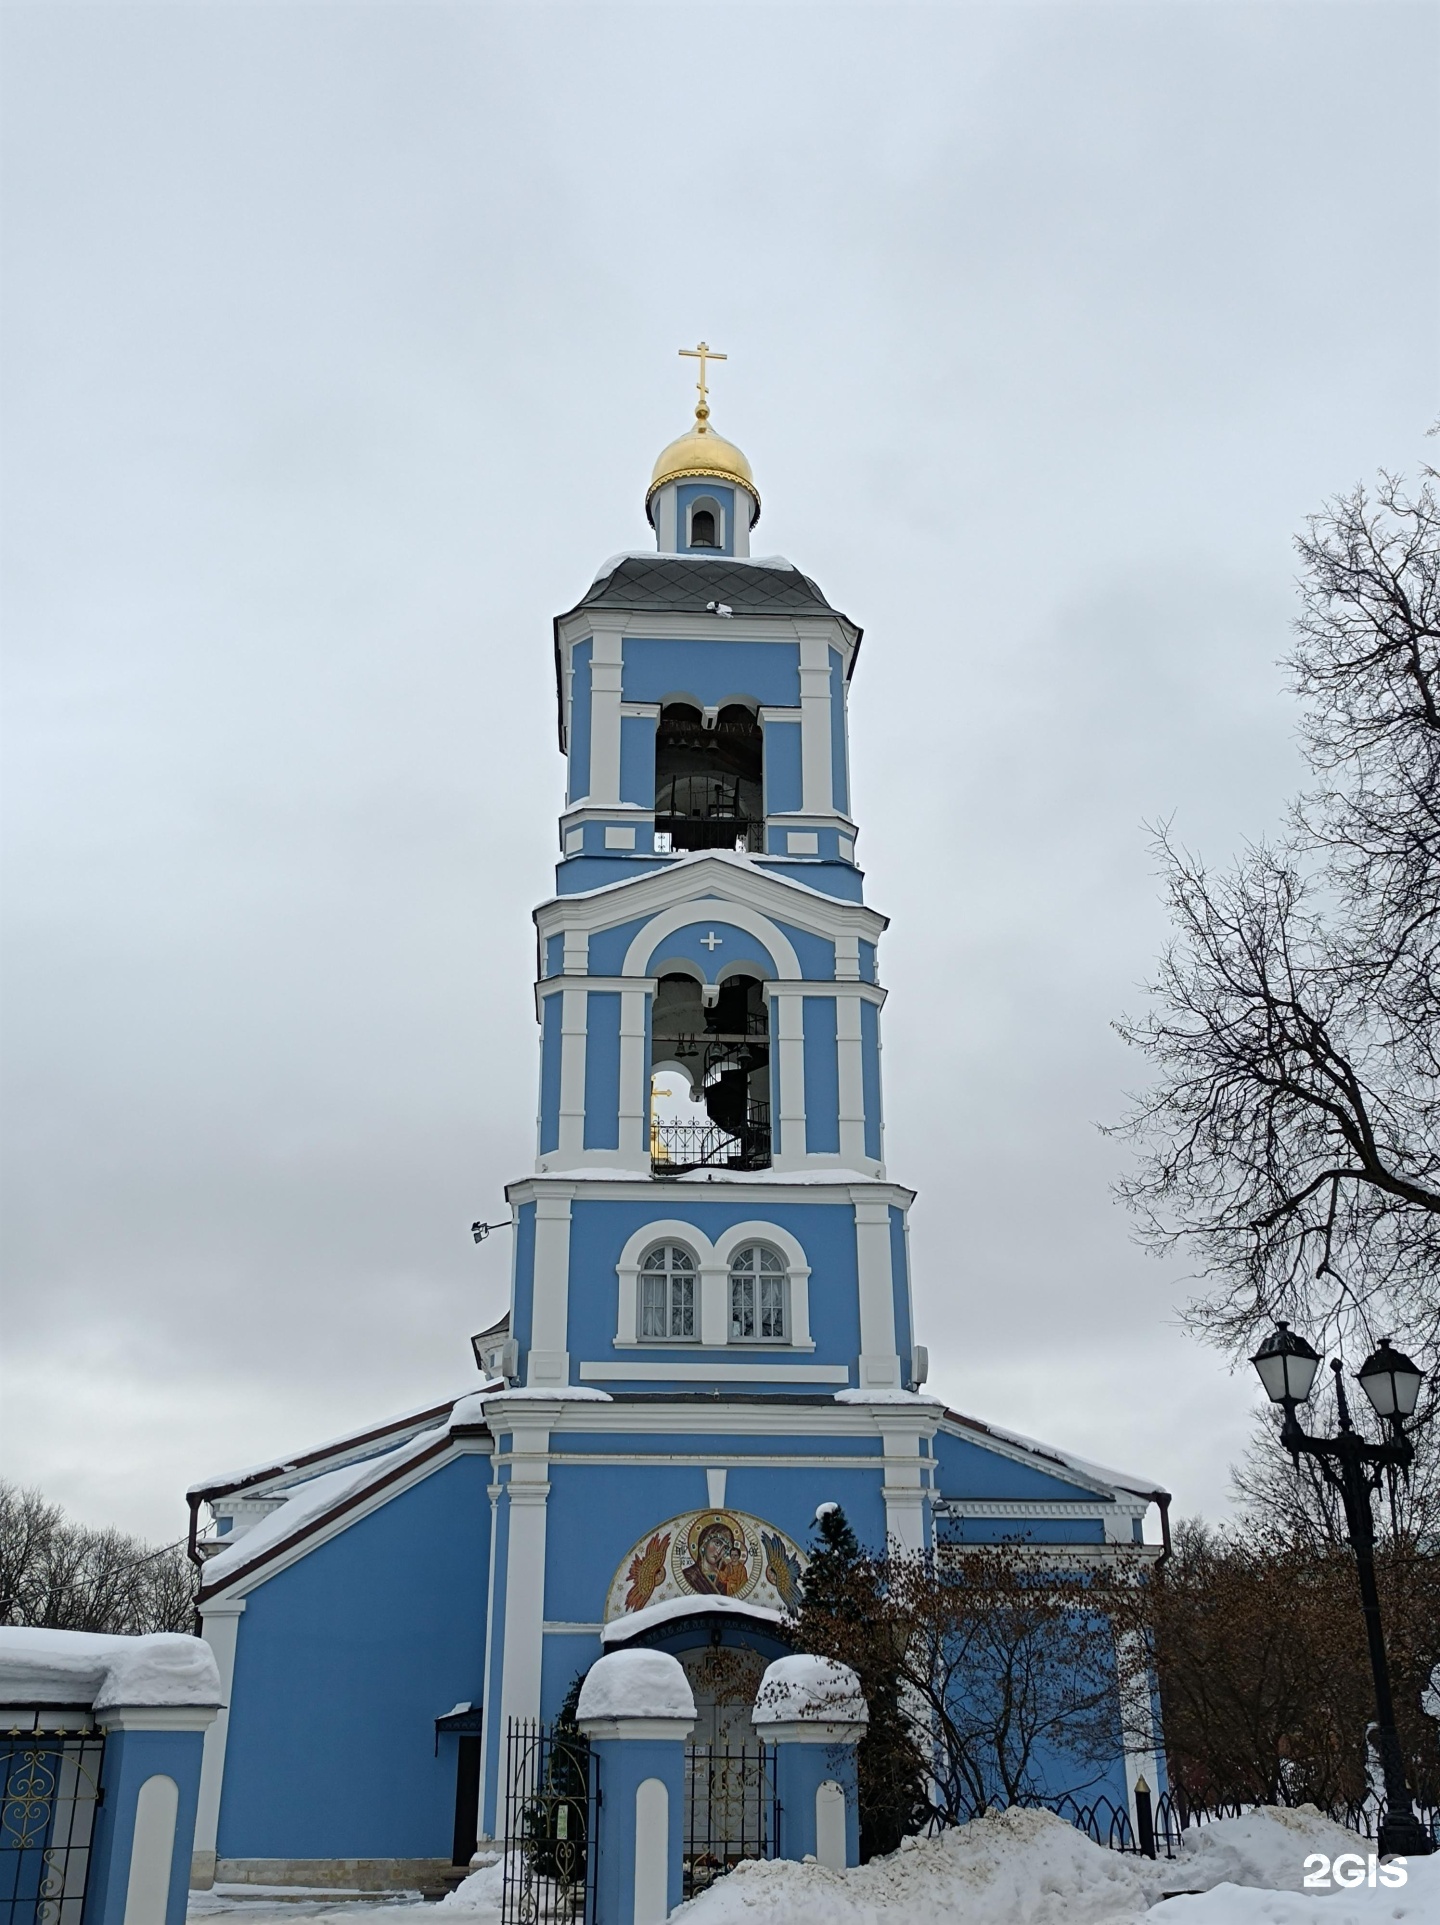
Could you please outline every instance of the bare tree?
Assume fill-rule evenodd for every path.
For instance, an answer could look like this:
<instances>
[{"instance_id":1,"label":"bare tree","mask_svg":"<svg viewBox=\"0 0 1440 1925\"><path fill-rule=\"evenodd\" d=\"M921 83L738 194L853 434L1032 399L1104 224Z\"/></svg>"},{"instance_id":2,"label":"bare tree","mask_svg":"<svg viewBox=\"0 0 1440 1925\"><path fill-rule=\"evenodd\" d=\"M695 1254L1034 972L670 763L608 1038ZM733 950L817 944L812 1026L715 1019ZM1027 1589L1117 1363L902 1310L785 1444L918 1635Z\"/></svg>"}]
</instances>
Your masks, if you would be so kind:
<instances>
[{"instance_id":1,"label":"bare tree","mask_svg":"<svg viewBox=\"0 0 1440 1925\"><path fill-rule=\"evenodd\" d=\"M1255 1413L1251 1436L1241 1461L1231 1467L1231 1484L1246 1531L1271 1535L1279 1544L1350 1553L1342 1502L1313 1457L1302 1456L1296 1466L1279 1445L1280 1412L1268 1404ZM1374 1507L1378 1543L1384 1550L1393 1547L1440 1559L1440 1434L1432 1422L1414 1431L1415 1460L1405 1475L1390 1473L1377 1494Z\"/></svg>"},{"instance_id":2,"label":"bare tree","mask_svg":"<svg viewBox=\"0 0 1440 1925\"><path fill-rule=\"evenodd\" d=\"M181 1543L157 1547L111 1527L96 1529L68 1520L60 1506L47 1502L39 1493L0 1482L0 1623L113 1633L192 1630L196 1576Z\"/></svg>"},{"instance_id":3,"label":"bare tree","mask_svg":"<svg viewBox=\"0 0 1440 1925\"><path fill-rule=\"evenodd\" d=\"M1329 504L1300 540L1303 603L1290 670L1303 707L1302 739L1317 785L1297 802L1280 843L1252 847L1230 873L1215 875L1162 831L1157 840L1174 928L1145 1015L1117 1026L1153 1067L1154 1080L1119 1131L1141 1145L1141 1162L1119 1191L1140 1219L1142 1237L1158 1249L1186 1246L1203 1264L1209 1288L1189 1308L1193 1324L1232 1351L1244 1348L1284 1315L1318 1339L1368 1342L1391 1330L1433 1358L1440 1337L1440 759L1440 510L1428 481L1413 495L1384 475L1373 500L1362 488Z\"/></svg>"},{"instance_id":4,"label":"bare tree","mask_svg":"<svg viewBox=\"0 0 1440 1925\"><path fill-rule=\"evenodd\" d=\"M1216 1530L1194 1519L1177 1527L1174 1552L1149 1595L1171 1781L1193 1800L1332 1805L1364 1801L1367 1790L1366 1728L1374 1713L1373 1685L1356 1591L1354 1560L1347 1547L1297 1536L1279 1542L1269 1529ZM1410 1781L1427 1801L1440 1794L1440 1763L1433 1720L1422 1713L1421 1696L1440 1649L1440 1559L1393 1541L1378 1550L1377 1569L1395 1691L1397 1722Z\"/></svg>"}]
</instances>

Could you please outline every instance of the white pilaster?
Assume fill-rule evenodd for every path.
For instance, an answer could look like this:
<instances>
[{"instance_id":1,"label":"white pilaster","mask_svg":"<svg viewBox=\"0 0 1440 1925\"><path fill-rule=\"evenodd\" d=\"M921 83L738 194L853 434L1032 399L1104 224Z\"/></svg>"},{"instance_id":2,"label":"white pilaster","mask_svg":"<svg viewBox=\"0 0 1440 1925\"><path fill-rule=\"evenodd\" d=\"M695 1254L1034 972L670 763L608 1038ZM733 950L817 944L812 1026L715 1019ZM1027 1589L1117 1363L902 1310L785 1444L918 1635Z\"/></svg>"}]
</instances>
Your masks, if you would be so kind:
<instances>
[{"instance_id":1,"label":"white pilaster","mask_svg":"<svg viewBox=\"0 0 1440 1925\"><path fill-rule=\"evenodd\" d=\"M555 1154L564 1169L576 1167L584 1151L585 1089L588 995L586 989L566 989L562 993L561 1068L557 1149Z\"/></svg>"},{"instance_id":2,"label":"white pilaster","mask_svg":"<svg viewBox=\"0 0 1440 1925\"><path fill-rule=\"evenodd\" d=\"M570 1258L570 1226L572 1191L545 1191L536 1198L531 1342L526 1383L535 1388L566 1385L569 1381L568 1334L568 1293Z\"/></svg>"},{"instance_id":3,"label":"white pilaster","mask_svg":"<svg viewBox=\"0 0 1440 1925\"><path fill-rule=\"evenodd\" d=\"M618 1152L620 1167L635 1170L642 1170L649 1167L649 1145L647 1139L650 1099L645 1047L647 991L627 989L621 992L620 1031L620 1083Z\"/></svg>"},{"instance_id":4,"label":"white pilaster","mask_svg":"<svg viewBox=\"0 0 1440 1925\"><path fill-rule=\"evenodd\" d=\"M801 995L772 984L769 991L769 1005L777 1065L780 1150L774 1159L774 1168L781 1170L805 1167L805 1119L803 1015Z\"/></svg>"},{"instance_id":5,"label":"white pilaster","mask_svg":"<svg viewBox=\"0 0 1440 1925\"><path fill-rule=\"evenodd\" d=\"M209 1889L214 1881L220 1807L240 1616L247 1609L244 1599L215 1601L204 1606L201 1634L211 1648L219 1672L221 1707L205 1734L192 1855L191 1886L197 1889Z\"/></svg>"},{"instance_id":6,"label":"white pilaster","mask_svg":"<svg viewBox=\"0 0 1440 1925\"><path fill-rule=\"evenodd\" d=\"M699 1277L699 1327L701 1347L713 1348L726 1346L729 1332L728 1265L702 1264Z\"/></svg>"},{"instance_id":7,"label":"white pilaster","mask_svg":"<svg viewBox=\"0 0 1440 1925\"><path fill-rule=\"evenodd\" d=\"M886 1512L886 1535L908 1553L925 1548L926 1460L921 1453L921 1440L933 1436L940 1410L940 1405L873 1406L873 1415L884 1442L885 1479L883 1489Z\"/></svg>"},{"instance_id":8,"label":"white pilaster","mask_svg":"<svg viewBox=\"0 0 1440 1925\"><path fill-rule=\"evenodd\" d=\"M504 1496L508 1512L508 1537L506 1561L504 1647L500 1692L501 1745L511 1719L539 1718L542 1667L550 1426L560 1409L556 1404L535 1403L522 1413L513 1405L486 1417L494 1431L502 1424L510 1430L510 1475Z\"/></svg>"},{"instance_id":9,"label":"white pilaster","mask_svg":"<svg viewBox=\"0 0 1440 1925\"><path fill-rule=\"evenodd\" d=\"M839 1145L841 1166L854 1170L866 1170L864 1090L861 1018L861 1002L858 995L836 996L839 1112Z\"/></svg>"},{"instance_id":10,"label":"white pilaster","mask_svg":"<svg viewBox=\"0 0 1440 1925\"><path fill-rule=\"evenodd\" d=\"M563 934L562 972L567 975L584 976L588 971L588 954L589 934L584 928L567 928Z\"/></svg>"},{"instance_id":11,"label":"white pilaster","mask_svg":"<svg viewBox=\"0 0 1440 1925\"><path fill-rule=\"evenodd\" d=\"M801 737L802 759L802 814L829 813L833 808L830 714L830 652L824 637L805 636L800 641Z\"/></svg>"},{"instance_id":12,"label":"white pilaster","mask_svg":"<svg viewBox=\"0 0 1440 1925\"><path fill-rule=\"evenodd\" d=\"M618 629L596 629L593 635L592 666L592 689L589 802L593 805L611 805L619 803L621 727L622 638Z\"/></svg>"},{"instance_id":13,"label":"white pilaster","mask_svg":"<svg viewBox=\"0 0 1440 1925\"><path fill-rule=\"evenodd\" d=\"M896 1348L889 1208L883 1200L858 1199L854 1203L856 1228L861 1347L860 1382L861 1389L901 1387L900 1366Z\"/></svg>"}]
</instances>

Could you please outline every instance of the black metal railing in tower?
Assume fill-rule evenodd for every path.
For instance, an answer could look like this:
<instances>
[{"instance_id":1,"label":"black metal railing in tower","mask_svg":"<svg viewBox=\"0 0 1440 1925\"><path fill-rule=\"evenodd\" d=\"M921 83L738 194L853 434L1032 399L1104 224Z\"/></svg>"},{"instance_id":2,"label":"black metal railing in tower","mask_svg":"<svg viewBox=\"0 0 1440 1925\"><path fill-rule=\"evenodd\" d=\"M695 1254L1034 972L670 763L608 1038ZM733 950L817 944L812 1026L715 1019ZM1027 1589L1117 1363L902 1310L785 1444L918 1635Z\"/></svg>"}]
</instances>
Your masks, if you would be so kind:
<instances>
[{"instance_id":1,"label":"black metal railing in tower","mask_svg":"<svg viewBox=\"0 0 1440 1925\"><path fill-rule=\"evenodd\" d=\"M0 1925L80 1925L84 1906L96 1807L100 1799L103 1738L89 1731L43 1729L44 1712L30 1715L33 1728L0 1734Z\"/></svg>"},{"instance_id":2,"label":"black metal railing in tower","mask_svg":"<svg viewBox=\"0 0 1440 1925\"><path fill-rule=\"evenodd\" d=\"M771 1160L771 1140L769 1104L752 1104L745 1122L730 1132L713 1123L673 1122L656 1118L651 1125L651 1151L652 1173L658 1176L677 1176L698 1168L725 1168L748 1171L769 1168Z\"/></svg>"},{"instance_id":3,"label":"black metal railing in tower","mask_svg":"<svg viewBox=\"0 0 1440 1925\"><path fill-rule=\"evenodd\" d=\"M721 849L745 853L764 853L764 819L745 815L722 814L699 816L656 813L655 824L656 835L668 838L668 847L673 851Z\"/></svg>"},{"instance_id":4,"label":"black metal railing in tower","mask_svg":"<svg viewBox=\"0 0 1440 1925\"><path fill-rule=\"evenodd\" d=\"M776 1794L775 1747L761 1744L732 1747L692 1744L685 1748L686 1807L683 1840L683 1896L687 1899L699 1893L744 1860L774 1858L779 1853L781 1810Z\"/></svg>"},{"instance_id":5,"label":"black metal railing in tower","mask_svg":"<svg viewBox=\"0 0 1440 1925\"><path fill-rule=\"evenodd\" d=\"M511 1719L506 1744L504 1867L501 1911L502 1925L580 1925L594 1920L598 1838L595 1821L599 1798L598 1762L588 1740L570 1725Z\"/></svg>"}]
</instances>

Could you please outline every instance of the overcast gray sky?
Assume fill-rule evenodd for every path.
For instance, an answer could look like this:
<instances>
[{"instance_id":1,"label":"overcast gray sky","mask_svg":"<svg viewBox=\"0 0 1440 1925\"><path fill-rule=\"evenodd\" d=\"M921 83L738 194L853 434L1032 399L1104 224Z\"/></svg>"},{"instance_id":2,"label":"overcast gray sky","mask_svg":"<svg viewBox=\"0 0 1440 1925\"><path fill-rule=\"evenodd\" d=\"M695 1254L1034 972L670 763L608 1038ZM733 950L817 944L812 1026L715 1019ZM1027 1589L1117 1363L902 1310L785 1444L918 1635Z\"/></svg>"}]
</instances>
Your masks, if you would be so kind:
<instances>
[{"instance_id":1,"label":"overcast gray sky","mask_svg":"<svg viewBox=\"0 0 1440 1925\"><path fill-rule=\"evenodd\" d=\"M1139 1072L1107 1025L1136 1003L1164 931L1143 823L1163 818L1217 862L1274 825L1298 771L1282 671L1299 524L1326 496L1385 465L1415 471L1436 406L1436 10L1429 5L1140 5L9 5L4 82L6 1468L93 1520L175 1535L184 1484L474 1383L466 1336L504 1307L509 1237L473 1248L466 1228L534 1156L533 904L548 892L560 791L549 626L610 552L647 543L642 496L655 453L687 420L694 371L675 352L703 335L731 356L714 378L715 423L751 456L765 505L757 552L787 554L867 629L853 694L855 793L870 900L894 918L883 954L889 1169L913 1185L917 1313L936 1388L965 1410L1169 1482L1183 1511L1222 1511L1252 1392L1175 1323L1185 1277L1136 1252L1107 1188L1122 1152L1098 1134Z\"/></svg>"}]
</instances>

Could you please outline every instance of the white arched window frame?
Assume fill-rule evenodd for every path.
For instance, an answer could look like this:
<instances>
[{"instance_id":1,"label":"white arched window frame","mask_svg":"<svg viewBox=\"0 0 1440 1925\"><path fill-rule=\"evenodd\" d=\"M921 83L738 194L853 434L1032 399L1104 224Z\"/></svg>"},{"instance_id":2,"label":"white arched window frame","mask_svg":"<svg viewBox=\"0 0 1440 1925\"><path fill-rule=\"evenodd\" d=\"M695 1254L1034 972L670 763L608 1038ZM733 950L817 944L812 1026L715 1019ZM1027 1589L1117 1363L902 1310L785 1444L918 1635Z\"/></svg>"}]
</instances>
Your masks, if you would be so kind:
<instances>
[{"instance_id":1,"label":"white arched window frame","mask_svg":"<svg viewBox=\"0 0 1440 1925\"><path fill-rule=\"evenodd\" d=\"M715 1257L722 1266L725 1281L724 1304L727 1328L726 1340L749 1347L758 1344L791 1349L814 1350L810 1329L808 1284L811 1273L804 1248L794 1236L777 1224L754 1220L731 1227L715 1244ZM783 1265L785 1334L782 1338L767 1337L759 1333L761 1290L756 1289L757 1335L748 1338L732 1335L732 1287L736 1259L743 1251L756 1248L770 1251Z\"/></svg>"},{"instance_id":2,"label":"white arched window frame","mask_svg":"<svg viewBox=\"0 0 1440 1925\"><path fill-rule=\"evenodd\" d=\"M714 547L718 550L723 550L726 543L726 528L725 511L718 499L710 496L700 496L691 501L686 507L686 547L694 546L694 522L697 512L709 512L713 518L715 537Z\"/></svg>"},{"instance_id":3,"label":"white arched window frame","mask_svg":"<svg viewBox=\"0 0 1440 1925\"><path fill-rule=\"evenodd\" d=\"M667 1240L651 1247L640 1261L638 1307L640 1340L648 1342L696 1342L699 1336L699 1269L693 1253L679 1241Z\"/></svg>"},{"instance_id":4,"label":"white arched window frame","mask_svg":"<svg viewBox=\"0 0 1440 1925\"><path fill-rule=\"evenodd\" d=\"M679 1219L655 1219L628 1239L617 1264L618 1289L616 1347L629 1347L681 1344L720 1349L731 1343L729 1280L732 1255L750 1244L767 1245L784 1259L788 1281L788 1339L769 1347L811 1351L815 1348L810 1332L808 1289L810 1270L802 1244L779 1225L758 1220L735 1225L713 1243L694 1225ZM655 1247L669 1244L682 1246L695 1257L697 1283L695 1317L697 1338L649 1338L641 1334L642 1280L644 1259Z\"/></svg>"},{"instance_id":5,"label":"white arched window frame","mask_svg":"<svg viewBox=\"0 0 1440 1925\"><path fill-rule=\"evenodd\" d=\"M782 1256L766 1243L751 1243L732 1253L728 1275L730 1329L729 1339L731 1343L788 1344L790 1325L788 1269Z\"/></svg>"}]
</instances>

